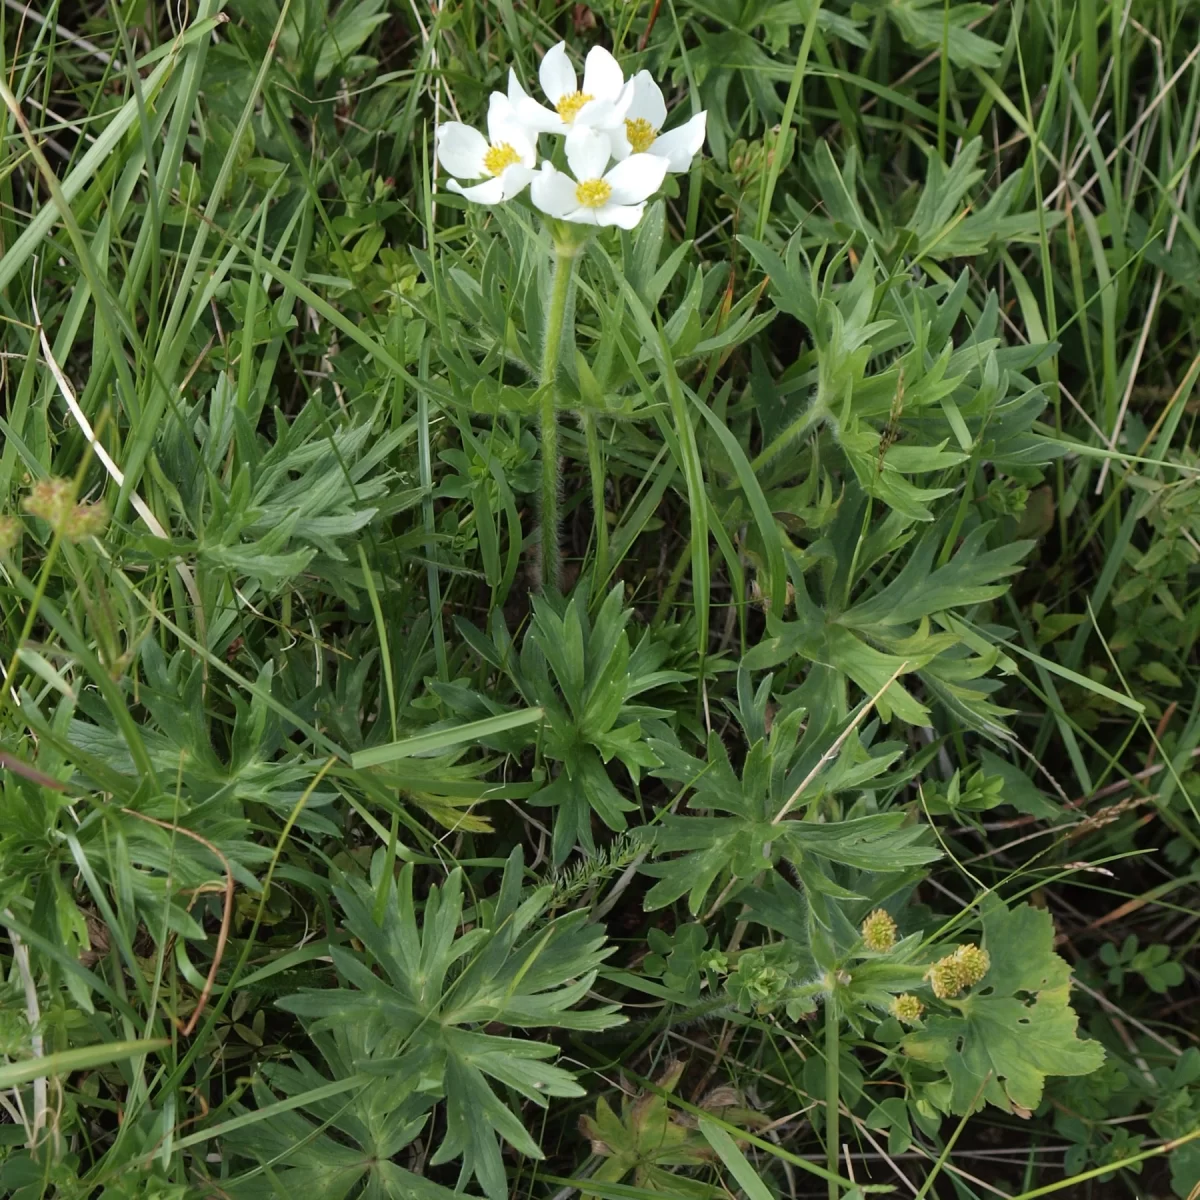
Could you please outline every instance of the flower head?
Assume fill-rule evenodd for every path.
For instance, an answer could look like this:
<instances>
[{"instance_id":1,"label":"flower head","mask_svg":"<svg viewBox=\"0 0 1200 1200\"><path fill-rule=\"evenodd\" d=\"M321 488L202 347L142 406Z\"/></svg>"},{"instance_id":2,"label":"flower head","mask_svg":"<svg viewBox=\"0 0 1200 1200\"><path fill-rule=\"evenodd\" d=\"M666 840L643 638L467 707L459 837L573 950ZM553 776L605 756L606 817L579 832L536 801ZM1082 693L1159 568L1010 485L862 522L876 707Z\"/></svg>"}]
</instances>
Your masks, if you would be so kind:
<instances>
[{"instance_id":1,"label":"flower head","mask_svg":"<svg viewBox=\"0 0 1200 1200\"><path fill-rule=\"evenodd\" d=\"M31 514L44 520L54 529L62 528L70 514L74 500L72 487L69 481L57 478L48 478L36 482L22 503L22 507Z\"/></svg>"},{"instance_id":2,"label":"flower head","mask_svg":"<svg viewBox=\"0 0 1200 1200\"><path fill-rule=\"evenodd\" d=\"M23 502L24 509L31 514L44 520L61 536L72 543L102 534L108 522L108 510L103 500L93 503L74 503L70 480L50 478L36 482Z\"/></svg>"},{"instance_id":3,"label":"flower head","mask_svg":"<svg viewBox=\"0 0 1200 1200\"><path fill-rule=\"evenodd\" d=\"M548 216L575 223L602 226L617 225L626 229L632 229L641 218L646 200L661 186L667 167L665 160L649 154L633 154L606 171L611 153L608 136L593 130L580 127L567 136L565 146L567 161L574 178L544 162L531 187L531 196L535 205Z\"/></svg>"},{"instance_id":4,"label":"flower head","mask_svg":"<svg viewBox=\"0 0 1200 1200\"><path fill-rule=\"evenodd\" d=\"M935 995L941 999L954 998L966 988L979 983L990 969L990 957L986 951L972 943L958 946L954 952L935 963L927 974Z\"/></svg>"},{"instance_id":5,"label":"flower head","mask_svg":"<svg viewBox=\"0 0 1200 1200\"><path fill-rule=\"evenodd\" d=\"M21 538L22 528L19 520L10 516L0 516L0 555L7 554L19 545Z\"/></svg>"},{"instance_id":6,"label":"flower head","mask_svg":"<svg viewBox=\"0 0 1200 1200\"><path fill-rule=\"evenodd\" d=\"M973 944L959 945L955 952L954 957L959 966L965 986L973 986L982 980L990 968L990 957L986 951Z\"/></svg>"},{"instance_id":7,"label":"flower head","mask_svg":"<svg viewBox=\"0 0 1200 1200\"><path fill-rule=\"evenodd\" d=\"M965 985L960 967L952 954L934 963L927 973L934 995L940 999L951 999L959 995Z\"/></svg>"},{"instance_id":8,"label":"flower head","mask_svg":"<svg viewBox=\"0 0 1200 1200\"><path fill-rule=\"evenodd\" d=\"M567 53L565 42L560 42L545 54L539 68L539 78L543 91L553 107L548 108L530 97L521 86L514 71L510 69L508 95L518 119L532 131L565 134L575 128L611 129L620 124L633 99L632 85L626 85L622 70L610 52L601 47L593 47L586 57L582 88Z\"/></svg>"},{"instance_id":9,"label":"flower head","mask_svg":"<svg viewBox=\"0 0 1200 1200\"><path fill-rule=\"evenodd\" d=\"M893 918L884 909L876 909L869 914L862 923L861 932L864 944L868 950L881 953L890 950L896 943L897 927Z\"/></svg>"},{"instance_id":10,"label":"flower head","mask_svg":"<svg viewBox=\"0 0 1200 1200\"><path fill-rule=\"evenodd\" d=\"M896 996L892 1001L891 1008L892 1013L897 1019L906 1024L911 1025L920 1020L924 1010L923 1003L914 995L905 993Z\"/></svg>"},{"instance_id":11,"label":"flower head","mask_svg":"<svg viewBox=\"0 0 1200 1200\"><path fill-rule=\"evenodd\" d=\"M648 153L666 159L668 172L685 173L703 144L706 131L706 112L698 113L682 125L665 133L660 132L668 116L663 93L648 71L642 70L631 80L632 98L622 122L610 131L613 157L619 161L635 153Z\"/></svg>"},{"instance_id":12,"label":"flower head","mask_svg":"<svg viewBox=\"0 0 1200 1200\"><path fill-rule=\"evenodd\" d=\"M501 93L493 93L489 104L487 137L474 128L458 122L448 122L438 128L438 155L440 161L452 178L447 185L449 189L476 203L492 205L511 199L522 191L535 174L536 152L534 137L517 118L511 100ZM485 181L465 188L458 179L481 179Z\"/></svg>"}]
</instances>

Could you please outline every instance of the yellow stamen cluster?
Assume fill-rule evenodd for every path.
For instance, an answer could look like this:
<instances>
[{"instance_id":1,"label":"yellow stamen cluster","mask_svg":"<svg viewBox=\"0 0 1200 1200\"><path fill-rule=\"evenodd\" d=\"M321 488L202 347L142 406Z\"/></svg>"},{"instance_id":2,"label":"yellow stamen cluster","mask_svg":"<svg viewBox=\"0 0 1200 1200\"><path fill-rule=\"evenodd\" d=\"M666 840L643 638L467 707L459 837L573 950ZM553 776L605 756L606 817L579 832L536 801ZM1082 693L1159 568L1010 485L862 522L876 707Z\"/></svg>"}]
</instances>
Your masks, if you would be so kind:
<instances>
[{"instance_id":1,"label":"yellow stamen cluster","mask_svg":"<svg viewBox=\"0 0 1200 1200\"><path fill-rule=\"evenodd\" d=\"M876 909L869 914L862 923L861 932L864 944L868 950L881 953L890 950L895 944L897 936L897 926L892 917L883 909Z\"/></svg>"},{"instance_id":2,"label":"yellow stamen cluster","mask_svg":"<svg viewBox=\"0 0 1200 1200\"><path fill-rule=\"evenodd\" d=\"M573 123L583 106L594 98L591 94L585 93L579 90L562 96L555 107L561 119L567 124Z\"/></svg>"},{"instance_id":3,"label":"yellow stamen cluster","mask_svg":"<svg viewBox=\"0 0 1200 1200\"><path fill-rule=\"evenodd\" d=\"M934 994L942 1000L957 997L964 989L980 982L990 969L990 958L987 952L972 943L958 947L954 953L934 963L927 974Z\"/></svg>"},{"instance_id":4,"label":"yellow stamen cluster","mask_svg":"<svg viewBox=\"0 0 1200 1200\"><path fill-rule=\"evenodd\" d=\"M647 151L657 138L657 132L646 118L625 119L626 136L634 153L643 153Z\"/></svg>"},{"instance_id":5,"label":"yellow stamen cluster","mask_svg":"<svg viewBox=\"0 0 1200 1200\"><path fill-rule=\"evenodd\" d=\"M484 155L483 164L487 172L493 176L498 176L508 167L520 162L520 155L516 149L506 142L492 145Z\"/></svg>"},{"instance_id":6,"label":"yellow stamen cluster","mask_svg":"<svg viewBox=\"0 0 1200 1200\"><path fill-rule=\"evenodd\" d=\"M603 207L608 201L612 194L612 186L603 179L594 179L578 183L576 187L576 200L579 206L593 209Z\"/></svg>"},{"instance_id":7,"label":"yellow stamen cluster","mask_svg":"<svg viewBox=\"0 0 1200 1200\"><path fill-rule=\"evenodd\" d=\"M73 504L72 485L67 480L53 479L38 481L23 502L24 510L44 520L63 537L69 541L79 541L102 533L108 522L107 509L103 502Z\"/></svg>"},{"instance_id":8,"label":"yellow stamen cluster","mask_svg":"<svg viewBox=\"0 0 1200 1200\"><path fill-rule=\"evenodd\" d=\"M894 1016L905 1024L912 1025L919 1021L924 1011L923 1003L914 995L905 993L897 996L892 1001L891 1010Z\"/></svg>"}]
</instances>

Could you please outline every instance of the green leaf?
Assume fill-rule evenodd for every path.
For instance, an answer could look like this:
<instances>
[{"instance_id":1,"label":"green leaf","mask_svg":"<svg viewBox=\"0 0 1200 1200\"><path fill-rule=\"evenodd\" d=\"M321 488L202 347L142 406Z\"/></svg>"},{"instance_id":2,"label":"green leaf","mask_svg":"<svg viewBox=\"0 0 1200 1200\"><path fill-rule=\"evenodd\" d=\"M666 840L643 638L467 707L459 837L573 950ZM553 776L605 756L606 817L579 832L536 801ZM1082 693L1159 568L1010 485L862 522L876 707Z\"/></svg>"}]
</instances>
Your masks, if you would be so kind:
<instances>
[{"instance_id":1,"label":"green leaf","mask_svg":"<svg viewBox=\"0 0 1200 1200\"><path fill-rule=\"evenodd\" d=\"M170 1044L169 1039L147 1039L100 1044L51 1054L38 1058L0 1064L0 1090L14 1087L38 1078L64 1076L76 1071L85 1070L145 1055L164 1048Z\"/></svg>"},{"instance_id":2,"label":"green leaf","mask_svg":"<svg viewBox=\"0 0 1200 1200\"><path fill-rule=\"evenodd\" d=\"M406 865L394 887L389 878L378 881L387 896L379 924L373 913L377 901L365 884L348 882L335 890L349 931L361 941L379 973L343 948L330 950L338 973L350 987L302 991L279 1001L281 1007L308 1019L315 1034L353 1026L373 1049L370 1062L358 1064L399 1084L407 1082L429 1099L446 1098L446 1124L433 1163L461 1158L465 1173L476 1176L491 1200L503 1200L508 1190L498 1136L527 1156L540 1157L540 1151L523 1124L494 1089L493 1081L544 1108L550 1098L583 1095L569 1071L544 1061L557 1055L552 1044L481 1032L498 1026L543 1027L596 1031L622 1023L613 1006L578 1010L607 954L603 932L580 910L538 925L552 895L549 887L521 897L522 858L517 848L505 866L499 894L478 906L470 930L459 935L463 924L463 873L453 870L443 887L431 887L419 919L413 893L413 865Z\"/></svg>"},{"instance_id":3,"label":"green leaf","mask_svg":"<svg viewBox=\"0 0 1200 1200\"><path fill-rule=\"evenodd\" d=\"M944 1070L951 1086L946 1110L960 1116L990 1103L1007 1111L1027 1114L1039 1105L1047 1075L1080 1076L1098 1069L1106 1057L1099 1043L1077 1037L1078 1018L1069 1003L1070 967L1053 949L1054 929L1049 912L1024 904L1010 910L997 902L985 911L983 919L983 946L992 961L981 985L963 999L945 1002L955 1013L930 1014L923 1029L908 1035L902 1042L903 1051L918 1062Z\"/></svg>"},{"instance_id":4,"label":"green leaf","mask_svg":"<svg viewBox=\"0 0 1200 1200\"><path fill-rule=\"evenodd\" d=\"M545 715L540 708L531 708L448 728L440 729L356 753L352 758L352 764L356 769L381 765L400 759L430 754L465 743L473 742L541 721Z\"/></svg>"},{"instance_id":5,"label":"green leaf","mask_svg":"<svg viewBox=\"0 0 1200 1200\"><path fill-rule=\"evenodd\" d=\"M726 1131L710 1119L702 1116L698 1119L699 1129L735 1179L749 1200L773 1200L772 1193Z\"/></svg>"}]
</instances>

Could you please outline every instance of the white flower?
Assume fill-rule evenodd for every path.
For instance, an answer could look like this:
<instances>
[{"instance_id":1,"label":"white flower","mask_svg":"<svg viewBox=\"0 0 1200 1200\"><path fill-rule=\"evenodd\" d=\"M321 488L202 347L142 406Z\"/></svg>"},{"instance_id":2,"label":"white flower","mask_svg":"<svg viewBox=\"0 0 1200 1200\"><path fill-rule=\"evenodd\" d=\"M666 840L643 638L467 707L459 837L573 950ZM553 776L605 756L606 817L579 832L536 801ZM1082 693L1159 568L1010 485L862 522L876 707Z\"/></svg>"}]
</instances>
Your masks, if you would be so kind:
<instances>
[{"instance_id":1,"label":"white flower","mask_svg":"<svg viewBox=\"0 0 1200 1200\"><path fill-rule=\"evenodd\" d=\"M693 159L703 145L706 129L706 112L701 112L682 125L665 133L660 132L667 117L666 104L661 90L648 71L642 70L631 81L633 96L623 121L610 131L613 157L620 161L635 153L648 153L665 159L668 163L667 170L674 174L689 171Z\"/></svg>"},{"instance_id":2,"label":"white flower","mask_svg":"<svg viewBox=\"0 0 1200 1200\"><path fill-rule=\"evenodd\" d=\"M539 68L539 77L544 93L554 107L548 108L534 100L524 91L514 71L510 69L508 95L518 117L531 131L564 134L576 127L612 128L620 125L633 98L632 86L626 85L621 67L609 52L601 47L593 47L586 56L583 84L581 89L563 41L545 53Z\"/></svg>"},{"instance_id":3,"label":"white flower","mask_svg":"<svg viewBox=\"0 0 1200 1200\"><path fill-rule=\"evenodd\" d=\"M611 151L608 135L581 127L571 132L565 142L566 157L574 179L544 161L531 186L531 197L535 205L548 216L576 223L603 226L616 225L631 230L640 220L647 200L661 185L667 169L667 159L648 154L633 153L606 171Z\"/></svg>"},{"instance_id":4,"label":"white flower","mask_svg":"<svg viewBox=\"0 0 1200 1200\"><path fill-rule=\"evenodd\" d=\"M488 137L470 126L457 122L448 122L438 128L438 158L452 178L446 186L473 202L492 205L508 200L519 194L535 175L536 154L535 139L518 119L508 98L500 93L492 93L488 113ZM458 179L476 179L486 177L484 182L464 188Z\"/></svg>"}]
</instances>

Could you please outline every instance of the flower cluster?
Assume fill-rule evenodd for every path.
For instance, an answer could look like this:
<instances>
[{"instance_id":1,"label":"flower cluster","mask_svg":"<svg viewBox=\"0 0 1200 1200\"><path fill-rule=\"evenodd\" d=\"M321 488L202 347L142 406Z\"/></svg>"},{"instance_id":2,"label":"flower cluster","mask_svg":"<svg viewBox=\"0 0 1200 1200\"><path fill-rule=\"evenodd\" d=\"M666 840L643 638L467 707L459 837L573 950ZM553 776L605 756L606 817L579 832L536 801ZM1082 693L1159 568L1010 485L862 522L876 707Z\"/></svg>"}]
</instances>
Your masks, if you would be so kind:
<instances>
[{"instance_id":1,"label":"flower cluster","mask_svg":"<svg viewBox=\"0 0 1200 1200\"><path fill-rule=\"evenodd\" d=\"M951 954L933 964L928 973L933 993L940 999L950 999L959 995L964 989L980 982L990 969L990 957L986 951L973 944L961 945Z\"/></svg>"},{"instance_id":2,"label":"flower cluster","mask_svg":"<svg viewBox=\"0 0 1200 1200\"><path fill-rule=\"evenodd\" d=\"M23 508L32 515L43 519L57 532L68 541L77 542L103 533L108 523L107 507L102 500L96 503L74 503L72 484L66 480L51 478L37 482L23 502Z\"/></svg>"},{"instance_id":3,"label":"flower cluster","mask_svg":"<svg viewBox=\"0 0 1200 1200\"><path fill-rule=\"evenodd\" d=\"M864 920L861 929L864 946L871 951L881 953L887 952L894 947L897 936L897 926L892 917L883 909L875 909Z\"/></svg>"},{"instance_id":4,"label":"flower cluster","mask_svg":"<svg viewBox=\"0 0 1200 1200\"><path fill-rule=\"evenodd\" d=\"M587 56L581 85L562 42L544 55L538 77L549 107L527 94L511 68L507 93L491 94L486 134L459 122L449 122L438 128L438 159L451 177L448 188L479 204L493 205L512 199L529 186L533 204L548 217L580 224L633 228L641 218L647 199L659 189L667 172L686 172L704 142L707 113L701 112L673 130L662 132L668 113L661 89L645 69L627 81L619 64L607 50L595 46ZM566 172L547 159L538 166L538 137L543 134L562 135Z\"/></svg>"},{"instance_id":5,"label":"flower cluster","mask_svg":"<svg viewBox=\"0 0 1200 1200\"><path fill-rule=\"evenodd\" d=\"M917 996L904 992L893 999L891 1007L892 1014L899 1020L905 1024L912 1025L919 1021L924 1011L924 1006Z\"/></svg>"},{"instance_id":6,"label":"flower cluster","mask_svg":"<svg viewBox=\"0 0 1200 1200\"><path fill-rule=\"evenodd\" d=\"M16 518L9 516L0 516L0 555L8 554L20 544L22 528L20 523Z\"/></svg>"}]
</instances>

